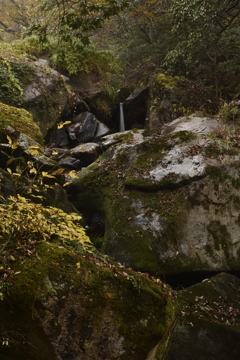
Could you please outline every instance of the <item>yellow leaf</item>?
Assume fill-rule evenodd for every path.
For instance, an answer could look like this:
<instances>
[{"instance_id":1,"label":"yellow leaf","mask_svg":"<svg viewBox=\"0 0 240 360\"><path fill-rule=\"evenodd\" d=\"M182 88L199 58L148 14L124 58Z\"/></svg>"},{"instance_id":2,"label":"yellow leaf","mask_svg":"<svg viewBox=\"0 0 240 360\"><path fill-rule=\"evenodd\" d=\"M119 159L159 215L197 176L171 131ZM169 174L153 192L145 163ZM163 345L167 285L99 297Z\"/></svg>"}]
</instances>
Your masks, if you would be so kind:
<instances>
[{"instance_id":1,"label":"yellow leaf","mask_svg":"<svg viewBox=\"0 0 240 360\"><path fill-rule=\"evenodd\" d=\"M63 170L65 169L61 168L57 170L52 173L52 175L60 175L65 171Z\"/></svg>"},{"instance_id":2,"label":"yellow leaf","mask_svg":"<svg viewBox=\"0 0 240 360\"><path fill-rule=\"evenodd\" d=\"M30 150L30 153L32 156L37 155L39 154L38 150L34 149L35 150Z\"/></svg>"},{"instance_id":3,"label":"yellow leaf","mask_svg":"<svg viewBox=\"0 0 240 360\"><path fill-rule=\"evenodd\" d=\"M48 172L42 172L42 176L45 177L51 178L55 178L55 176L49 175Z\"/></svg>"},{"instance_id":4,"label":"yellow leaf","mask_svg":"<svg viewBox=\"0 0 240 360\"><path fill-rule=\"evenodd\" d=\"M9 144L12 144L12 138L11 140L10 136L7 135L7 137Z\"/></svg>"},{"instance_id":5,"label":"yellow leaf","mask_svg":"<svg viewBox=\"0 0 240 360\"><path fill-rule=\"evenodd\" d=\"M59 123L57 127L59 128L57 129L61 129L63 126L71 123L71 121L67 121Z\"/></svg>"},{"instance_id":6,"label":"yellow leaf","mask_svg":"<svg viewBox=\"0 0 240 360\"><path fill-rule=\"evenodd\" d=\"M63 187L67 186L71 184L71 182L66 182L63 186Z\"/></svg>"},{"instance_id":7,"label":"yellow leaf","mask_svg":"<svg viewBox=\"0 0 240 360\"><path fill-rule=\"evenodd\" d=\"M31 168L29 172L32 173L37 174L37 172L36 168L32 168L32 170Z\"/></svg>"},{"instance_id":8,"label":"yellow leaf","mask_svg":"<svg viewBox=\"0 0 240 360\"><path fill-rule=\"evenodd\" d=\"M12 145L12 149L16 149L19 145L19 143L18 142L14 142Z\"/></svg>"},{"instance_id":9,"label":"yellow leaf","mask_svg":"<svg viewBox=\"0 0 240 360\"><path fill-rule=\"evenodd\" d=\"M53 157L54 155L58 155L58 151L53 151L52 153Z\"/></svg>"},{"instance_id":10,"label":"yellow leaf","mask_svg":"<svg viewBox=\"0 0 240 360\"><path fill-rule=\"evenodd\" d=\"M10 259L13 261L17 260L11 255L10 254Z\"/></svg>"},{"instance_id":11,"label":"yellow leaf","mask_svg":"<svg viewBox=\"0 0 240 360\"><path fill-rule=\"evenodd\" d=\"M14 158L10 158L7 162L7 165L11 164L14 160Z\"/></svg>"},{"instance_id":12,"label":"yellow leaf","mask_svg":"<svg viewBox=\"0 0 240 360\"><path fill-rule=\"evenodd\" d=\"M10 168L7 168L7 170L12 176L12 172Z\"/></svg>"},{"instance_id":13,"label":"yellow leaf","mask_svg":"<svg viewBox=\"0 0 240 360\"><path fill-rule=\"evenodd\" d=\"M76 171L77 170L73 170L69 172L69 176L75 178L77 178Z\"/></svg>"},{"instance_id":14,"label":"yellow leaf","mask_svg":"<svg viewBox=\"0 0 240 360\"><path fill-rule=\"evenodd\" d=\"M33 194L30 196L41 199L42 201L44 198L45 197L38 195L33 195Z\"/></svg>"},{"instance_id":15,"label":"yellow leaf","mask_svg":"<svg viewBox=\"0 0 240 360\"><path fill-rule=\"evenodd\" d=\"M80 268L81 264L80 266L80 262L79 262L77 263L76 264L77 268Z\"/></svg>"}]
</instances>

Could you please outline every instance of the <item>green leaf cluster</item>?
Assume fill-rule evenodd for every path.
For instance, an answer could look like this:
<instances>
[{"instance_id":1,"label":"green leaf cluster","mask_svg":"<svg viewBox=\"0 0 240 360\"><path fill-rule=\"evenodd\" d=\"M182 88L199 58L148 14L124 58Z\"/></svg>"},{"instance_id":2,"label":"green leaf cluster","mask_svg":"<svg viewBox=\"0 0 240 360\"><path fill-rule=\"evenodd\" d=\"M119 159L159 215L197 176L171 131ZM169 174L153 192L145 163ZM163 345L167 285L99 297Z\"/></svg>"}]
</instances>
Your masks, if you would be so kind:
<instances>
[{"instance_id":1,"label":"green leaf cluster","mask_svg":"<svg viewBox=\"0 0 240 360\"><path fill-rule=\"evenodd\" d=\"M67 214L63 210L53 207L44 207L41 205L30 202L25 198L18 195L15 197L10 197L6 203L0 204L0 238L3 248L8 244L17 244L21 245L24 243L38 243L43 241L47 241L59 243L65 246L71 246L75 247L77 251L82 253L91 251L92 245L91 241L85 233L85 229L80 224L81 217L76 213Z\"/></svg>"}]
</instances>

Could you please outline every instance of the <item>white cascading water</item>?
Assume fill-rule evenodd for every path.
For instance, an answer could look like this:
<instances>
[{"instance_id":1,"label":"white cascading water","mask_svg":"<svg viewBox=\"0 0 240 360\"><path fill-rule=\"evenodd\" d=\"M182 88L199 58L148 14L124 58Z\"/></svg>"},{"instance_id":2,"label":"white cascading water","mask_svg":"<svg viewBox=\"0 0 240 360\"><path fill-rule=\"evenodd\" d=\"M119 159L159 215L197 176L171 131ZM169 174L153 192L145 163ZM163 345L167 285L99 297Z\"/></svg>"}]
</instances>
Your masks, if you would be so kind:
<instances>
[{"instance_id":1,"label":"white cascading water","mask_svg":"<svg viewBox=\"0 0 240 360\"><path fill-rule=\"evenodd\" d=\"M120 132L123 131L125 131L125 125L124 116L123 107L123 103L120 103Z\"/></svg>"}]
</instances>

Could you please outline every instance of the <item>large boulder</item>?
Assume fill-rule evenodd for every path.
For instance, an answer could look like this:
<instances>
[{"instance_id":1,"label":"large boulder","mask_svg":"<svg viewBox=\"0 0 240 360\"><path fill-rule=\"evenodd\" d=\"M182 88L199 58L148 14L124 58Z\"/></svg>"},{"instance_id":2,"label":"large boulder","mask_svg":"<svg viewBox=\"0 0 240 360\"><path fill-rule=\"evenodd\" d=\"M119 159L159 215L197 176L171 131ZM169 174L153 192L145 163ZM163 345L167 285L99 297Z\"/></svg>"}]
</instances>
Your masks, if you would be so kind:
<instances>
[{"instance_id":1,"label":"large boulder","mask_svg":"<svg viewBox=\"0 0 240 360\"><path fill-rule=\"evenodd\" d=\"M43 143L43 137L38 125L33 121L33 117L29 112L24 109L20 109L6 104L0 103L0 142L8 142L7 135L15 141L20 132L30 136L36 141Z\"/></svg>"},{"instance_id":2,"label":"large boulder","mask_svg":"<svg viewBox=\"0 0 240 360\"><path fill-rule=\"evenodd\" d=\"M66 84L66 78L61 75L56 71L52 69L43 62L9 58L0 58L0 101L6 104L24 108L32 114L34 120L39 126L44 137L46 135L49 128L53 127L67 109L74 104L75 100L74 96Z\"/></svg>"},{"instance_id":3,"label":"large boulder","mask_svg":"<svg viewBox=\"0 0 240 360\"><path fill-rule=\"evenodd\" d=\"M167 360L216 360L214 359L223 360L229 359L234 360L238 360L240 348L240 306L239 295L240 279L235 276L225 273L221 273L210 279L206 279L204 282L197 284L179 292L178 297L181 315L176 323L171 337L169 338L168 347L163 348L162 343L155 347L146 360L162 360L163 358Z\"/></svg>"},{"instance_id":4,"label":"large boulder","mask_svg":"<svg viewBox=\"0 0 240 360\"><path fill-rule=\"evenodd\" d=\"M85 143L91 141L98 141L105 135L109 134L110 130L107 126L96 119L95 115L91 113L86 111L87 112L82 112L75 116L70 120L64 123L60 123L49 131L47 138L47 143L49 147L72 148L80 144Z\"/></svg>"},{"instance_id":5,"label":"large boulder","mask_svg":"<svg viewBox=\"0 0 240 360\"><path fill-rule=\"evenodd\" d=\"M69 198L80 211L87 213L104 212L105 218L105 233L101 250L133 268L156 274L177 274L196 271L231 271L239 269L240 254L239 189L240 150L227 141L206 133L206 125L199 129L199 118L185 118L185 126L193 131L180 130L164 135L158 135L143 137L144 133L129 132L114 136L122 141L110 147L96 162L80 173L68 189ZM209 133L216 124L214 119L209 118ZM190 125L191 121L197 124L196 128ZM224 125L219 121L219 127Z\"/></svg>"},{"instance_id":6,"label":"large boulder","mask_svg":"<svg viewBox=\"0 0 240 360\"><path fill-rule=\"evenodd\" d=\"M148 104L148 110L147 117L148 123L144 124L149 126L151 130L171 121L182 116L186 116L198 111L209 114L216 114L219 109L220 103L219 99L215 98L209 91L184 78L173 77L160 73L151 77Z\"/></svg>"},{"instance_id":7,"label":"large boulder","mask_svg":"<svg viewBox=\"0 0 240 360\"><path fill-rule=\"evenodd\" d=\"M175 318L176 314L171 295L171 290L160 281L153 281L146 276L131 271L109 261L105 258L86 258L70 251L59 245L44 242L33 249L33 244L28 244L29 256L19 257L19 247L11 250L11 257L7 270L1 270L2 278L0 310L1 318L0 331L2 344L1 349L1 360L17 360L21 359L36 360L57 360L72 359L87 360L91 359L100 360L144 360L150 350L160 341L164 341Z\"/></svg>"}]
</instances>

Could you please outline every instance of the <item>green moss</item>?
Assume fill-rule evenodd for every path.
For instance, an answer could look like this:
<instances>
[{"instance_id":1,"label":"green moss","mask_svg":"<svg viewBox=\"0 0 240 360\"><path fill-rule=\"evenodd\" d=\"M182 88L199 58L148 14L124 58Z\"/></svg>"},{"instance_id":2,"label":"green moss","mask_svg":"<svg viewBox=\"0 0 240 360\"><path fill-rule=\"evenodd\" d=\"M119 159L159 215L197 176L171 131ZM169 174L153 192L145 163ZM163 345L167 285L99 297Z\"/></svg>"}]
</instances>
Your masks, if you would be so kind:
<instances>
[{"instance_id":1,"label":"green moss","mask_svg":"<svg viewBox=\"0 0 240 360\"><path fill-rule=\"evenodd\" d=\"M133 140L133 133L132 131L128 131L128 132L121 133L114 136L114 140L121 140L123 142L128 142Z\"/></svg>"},{"instance_id":2,"label":"green moss","mask_svg":"<svg viewBox=\"0 0 240 360\"><path fill-rule=\"evenodd\" d=\"M16 130L27 135L28 135L35 140L40 143L43 143L43 137L36 123L34 123L32 115L30 113L23 109L19 109L5 104L0 103L0 130L1 132L1 128L6 128L4 127L10 126Z\"/></svg>"},{"instance_id":3,"label":"green moss","mask_svg":"<svg viewBox=\"0 0 240 360\"><path fill-rule=\"evenodd\" d=\"M176 82L179 78L180 77L174 77L168 76L162 73L155 75L155 80L157 83L162 85L167 88L176 87L177 87Z\"/></svg>"},{"instance_id":4,"label":"green moss","mask_svg":"<svg viewBox=\"0 0 240 360\"><path fill-rule=\"evenodd\" d=\"M214 142L212 142L205 148L204 152L205 156L212 158L218 158L220 154L221 155L228 155L230 156L239 155L240 151L240 150L235 147L233 143L227 140L221 140L217 139L216 141L215 137L211 136L209 137L213 138Z\"/></svg>"},{"instance_id":5,"label":"green moss","mask_svg":"<svg viewBox=\"0 0 240 360\"><path fill-rule=\"evenodd\" d=\"M15 324L13 337L12 341L17 339L15 334L21 331L26 337L26 343L31 343L32 349L28 358L36 360L42 359L38 356L40 343L46 339L42 336L40 324L35 321L35 326L32 318L37 312L44 324L49 318L49 308L52 302L56 302L61 310L67 305L69 310L74 309L79 300L81 311L76 311L74 318L78 317L77 322L82 341L84 342L86 332L97 328L101 329L104 314L111 314L111 323L115 324L119 336L123 338L125 353L121 355L121 359L126 360L130 359L134 360L145 359L150 349L154 347L170 327L176 316L176 310L171 298L171 289L159 282L153 282L147 277L121 267L105 258L87 259L72 253L55 245L46 242L38 246L35 253L24 261L15 262L13 279L5 294L4 304L8 304L8 298L15 318L9 322L9 313L2 314L3 301L0 305L1 321L0 330L7 331L9 324ZM10 348L9 353L20 351L22 346L15 342ZM52 321L58 322L58 311L51 313ZM53 322L52 334L54 339L56 328ZM42 306L48 299L52 299L48 303L48 307ZM32 329L26 335L26 329L32 325ZM45 345L49 350L49 342ZM54 353L50 352L54 360ZM61 316L61 321L65 320ZM44 358L49 359L48 355ZM35 353L35 357L31 354Z\"/></svg>"}]
</instances>

